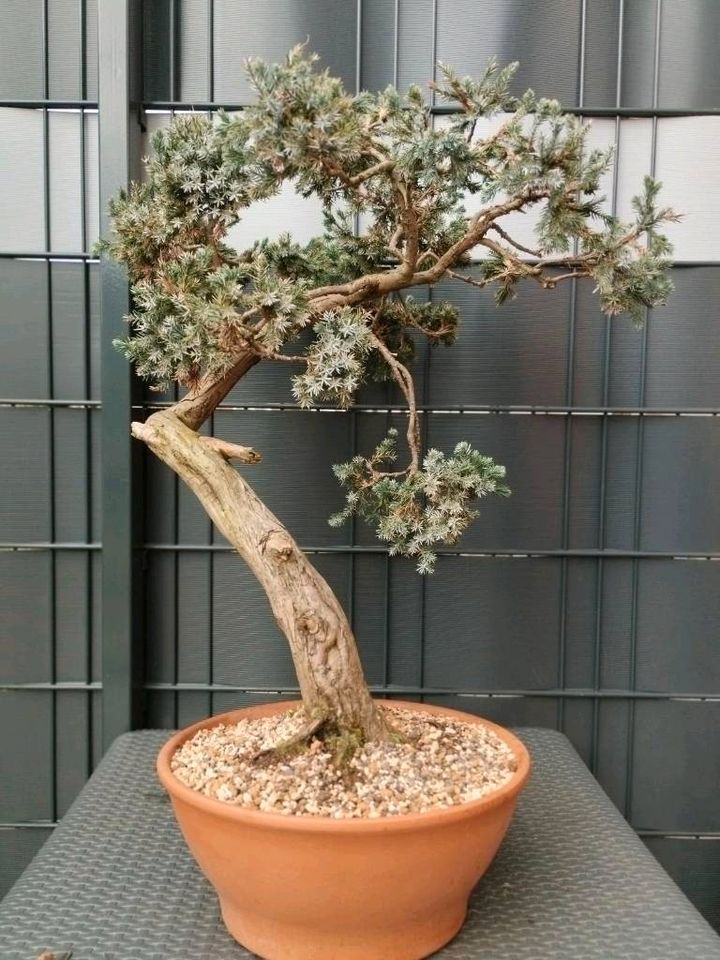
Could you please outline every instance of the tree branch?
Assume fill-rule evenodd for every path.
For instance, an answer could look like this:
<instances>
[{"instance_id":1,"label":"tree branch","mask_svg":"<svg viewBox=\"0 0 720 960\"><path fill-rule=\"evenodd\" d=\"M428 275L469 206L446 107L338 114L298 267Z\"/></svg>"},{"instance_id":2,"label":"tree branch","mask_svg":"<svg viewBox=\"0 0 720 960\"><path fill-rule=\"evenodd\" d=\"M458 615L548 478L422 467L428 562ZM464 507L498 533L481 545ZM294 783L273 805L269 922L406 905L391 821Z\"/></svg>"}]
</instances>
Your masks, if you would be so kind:
<instances>
[{"instance_id":1,"label":"tree branch","mask_svg":"<svg viewBox=\"0 0 720 960\"><path fill-rule=\"evenodd\" d=\"M377 335L372 333L372 343L387 363L408 404L408 418L407 441L411 456L411 462L407 472L411 474L417 473L419 466L420 450L419 427L413 377L409 371L395 356Z\"/></svg>"},{"instance_id":2,"label":"tree branch","mask_svg":"<svg viewBox=\"0 0 720 960\"><path fill-rule=\"evenodd\" d=\"M592 253L576 256L546 258L527 265L511 251L487 237L488 230L493 229L520 250L534 254L530 248L524 248L513 241L496 221L510 212L521 210L549 196L549 188L527 188L518 196L482 209L469 219L467 232L427 269L417 271L417 249L406 250L402 262L391 270L365 275L347 283L319 287L309 291L308 296L313 316L318 319L325 311L348 305L352 306L418 285L433 285L446 274L477 287L513 276L532 278L547 288L572 277L588 276L590 264L599 260L600 254ZM235 385L264 355L248 343L229 371L216 381L203 381L173 408L180 421L197 430ZM472 248L481 244L494 251L508 263L508 271L485 281L477 281L456 273L452 269ZM404 393L407 388L405 376L411 376L391 353L388 365ZM613 249L635 242L643 230L635 229L622 236ZM554 277L545 273L546 268L570 269L571 273ZM567 190L575 191L579 185L573 182L568 185ZM280 355L274 355L271 359L293 360ZM408 264L414 259L415 270L408 270ZM248 315L256 313L256 307Z\"/></svg>"},{"instance_id":3,"label":"tree branch","mask_svg":"<svg viewBox=\"0 0 720 960\"><path fill-rule=\"evenodd\" d=\"M543 257L541 252L525 246L514 240L498 223L495 222L490 225L489 229L498 233L502 238L516 249L533 257L539 258Z\"/></svg>"},{"instance_id":4,"label":"tree branch","mask_svg":"<svg viewBox=\"0 0 720 960\"><path fill-rule=\"evenodd\" d=\"M202 436L200 439L203 444L210 449L218 453L227 461L232 459L236 459L244 463L251 464L260 463L263 456L252 448L235 444L218 438Z\"/></svg>"}]
</instances>

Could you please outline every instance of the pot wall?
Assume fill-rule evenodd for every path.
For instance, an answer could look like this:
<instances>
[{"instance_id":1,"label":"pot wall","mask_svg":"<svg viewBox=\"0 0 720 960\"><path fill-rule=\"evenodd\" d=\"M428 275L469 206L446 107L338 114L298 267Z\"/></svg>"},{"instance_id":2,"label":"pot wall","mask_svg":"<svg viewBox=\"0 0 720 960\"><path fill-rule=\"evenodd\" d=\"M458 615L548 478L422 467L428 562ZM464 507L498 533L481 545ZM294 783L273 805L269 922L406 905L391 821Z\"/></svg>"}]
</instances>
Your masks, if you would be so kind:
<instances>
[{"instance_id":1,"label":"pot wall","mask_svg":"<svg viewBox=\"0 0 720 960\"><path fill-rule=\"evenodd\" d=\"M519 769L507 785L484 799L452 808L412 816L340 821L318 817L290 817L234 807L200 795L181 784L170 771L169 760L179 744L201 727L283 711L289 704L276 704L218 716L180 733L163 749L158 764L161 779L171 793L175 814L194 857L218 893L226 926L242 944L269 960L416 960L429 954L455 935L464 920L469 894L494 857L511 820L517 798L530 770L527 751L513 735L491 724L518 755ZM479 718L424 705L405 704L407 708L463 716L472 722L483 723Z\"/></svg>"}]
</instances>

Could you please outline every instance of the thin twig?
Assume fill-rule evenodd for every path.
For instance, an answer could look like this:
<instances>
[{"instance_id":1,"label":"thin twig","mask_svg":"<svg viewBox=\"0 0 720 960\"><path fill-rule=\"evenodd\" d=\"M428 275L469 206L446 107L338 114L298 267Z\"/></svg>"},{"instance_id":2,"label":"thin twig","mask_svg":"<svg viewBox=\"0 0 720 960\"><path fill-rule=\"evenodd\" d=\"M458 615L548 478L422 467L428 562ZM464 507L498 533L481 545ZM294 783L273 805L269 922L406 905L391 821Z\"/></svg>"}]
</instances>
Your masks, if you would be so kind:
<instances>
[{"instance_id":1,"label":"thin twig","mask_svg":"<svg viewBox=\"0 0 720 960\"><path fill-rule=\"evenodd\" d=\"M408 472L413 475L419 468L420 445L419 440L419 428L413 378L409 371L395 356L377 334L372 333L372 343L386 361L408 404L408 418L407 441L411 456L411 461Z\"/></svg>"}]
</instances>

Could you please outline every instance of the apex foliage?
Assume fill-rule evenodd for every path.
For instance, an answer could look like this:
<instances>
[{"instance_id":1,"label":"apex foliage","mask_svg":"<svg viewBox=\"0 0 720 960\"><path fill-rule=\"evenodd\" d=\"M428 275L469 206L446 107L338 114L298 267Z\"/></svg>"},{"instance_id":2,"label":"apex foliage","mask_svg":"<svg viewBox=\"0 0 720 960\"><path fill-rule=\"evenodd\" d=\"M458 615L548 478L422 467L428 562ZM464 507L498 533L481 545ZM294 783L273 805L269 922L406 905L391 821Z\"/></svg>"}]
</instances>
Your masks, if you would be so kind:
<instances>
[{"instance_id":1,"label":"apex foliage","mask_svg":"<svg viewBox=\"0 0 720 960\"><path fill-rule=\"evenodd\" d=\"M350 95L338 79L316 69L316 58L296 47L281 65L252 60L246 66L258 100L239 115L180 116L155 136L145 180L112 202L113 232L104 249L129 268L134 303L127 339L120 344L141 375L160 388L177 381L193 396L247 368L247 357L297 364L292 389L301 406L330 401L347 408L367 378L394 379L408 404L408 464L396 470L385 469L398 455L392 434L372 455L335 468L348 493L346 509L332 521L340 522L355 511L371 521L392 552L417 557L421 571L431 570L436 546L457 540L475 515L471 502L489 493L506 493L504 470L463 443L449 456L434 450L422 454L411 364L417 336L448 345L457 337L459 316L450 302L419 303L409 291L448 277L479 287L493 286L498 304L514 296L521 279L549 288L575 278L590 278L606 314L628 313L639 323L648 307L663 303L670 289L668 267L670 247L660 225L676 216L658 204L658 183L648 177L634 205L635 220L626 223L607 213L598 189L612 158L608 152L586 149L586 127L552 100L508 92L515 65L500 68L493 60L479 79L463 78L442 64L435 94L457 108L445 124L434 123L420 88ZM227 241L227 233L251 204L272 197L288 179L302 195L318 197L324 207L324 234L301 246L285 235L238 252ZM540 206L535 243L527 247L511 237L506 216ZM472 195L479 211L468 215L463 204Z\"/></svg>"}]
</instances>

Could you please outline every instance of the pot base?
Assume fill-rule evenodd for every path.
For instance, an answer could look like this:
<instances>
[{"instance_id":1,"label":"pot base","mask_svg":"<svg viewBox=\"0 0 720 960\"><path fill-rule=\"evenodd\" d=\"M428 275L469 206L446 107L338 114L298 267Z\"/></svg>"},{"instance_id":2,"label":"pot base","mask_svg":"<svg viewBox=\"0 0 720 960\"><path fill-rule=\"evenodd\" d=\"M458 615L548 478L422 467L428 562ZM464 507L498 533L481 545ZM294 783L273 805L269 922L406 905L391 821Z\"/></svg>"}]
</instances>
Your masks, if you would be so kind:
<instances>
[{"instance_id":1,"label":"pot base","mask_svg":"<svg viewBox=\"0 0 720 960\"><path fill-rule=\"evenodd\" d=\"M244 947L264 960L419 960L430 956L448 943L458 934L466 919L467 902L451 903L441 912L428 916L408 917L406 925L401 928L363 925L362 917L356 930L345 930L340 938L336 929L325 934L317 928L299 924L280 924L272 917L253 916L221 903L221 912L224 924L232 937Z\"/></svg>"}]
</instances>

